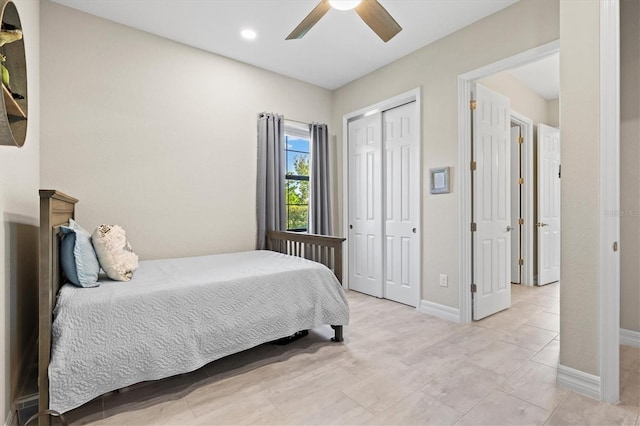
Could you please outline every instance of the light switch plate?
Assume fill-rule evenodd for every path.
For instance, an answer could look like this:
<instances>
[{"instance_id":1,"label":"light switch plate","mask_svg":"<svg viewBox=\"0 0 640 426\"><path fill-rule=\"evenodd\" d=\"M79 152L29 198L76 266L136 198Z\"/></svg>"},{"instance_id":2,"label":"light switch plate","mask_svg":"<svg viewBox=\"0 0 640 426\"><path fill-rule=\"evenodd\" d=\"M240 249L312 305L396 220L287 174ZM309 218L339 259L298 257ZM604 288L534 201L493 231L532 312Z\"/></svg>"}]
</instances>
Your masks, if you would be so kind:
<instances>
[{"instance_id":1,"label":"light switch plate","mask_svg":"<svg viewBox=\"0 0 640 426\"><path fill-rule=\"evenodd\" d=\"M440 286L443 287L448 287L448 276L445 274L440 274Z\"/></svg>"}]
</instances>

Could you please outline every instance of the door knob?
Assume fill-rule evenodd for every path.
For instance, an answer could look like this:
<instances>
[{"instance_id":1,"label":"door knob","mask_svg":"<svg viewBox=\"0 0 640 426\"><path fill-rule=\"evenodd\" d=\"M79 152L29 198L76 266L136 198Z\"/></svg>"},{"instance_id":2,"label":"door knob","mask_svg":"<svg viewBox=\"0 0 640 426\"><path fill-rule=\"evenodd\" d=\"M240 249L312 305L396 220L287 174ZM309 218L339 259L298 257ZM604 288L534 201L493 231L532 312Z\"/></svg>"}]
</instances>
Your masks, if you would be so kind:
<instances>
[{"instance_id":1,"label":"door knob","mask_svg":"<svg viewBox=\"0 0 640 426\"><path fill-rule=\"evenodd\" d=\"M538 227L550 226L549 225L545 223L540 222L536 224Z\"/></svg>"},{"instance_id":2,"label":"door knob","mask_svg":"<svg viewBox=\"0 0 640 426\"><path fill-rule=\"evenodd\" d=\"M412 231L414 234L417 233L417 228L414 227L412 230Z\"/></svg>"},{"instance_id":3,"label":"door knob","mask_svg":"<svg viewBox=\"0 0 640 426\"><path fill-rule=\"evenodd\" d=\"M513 230L514 229L510 226L507 226L506 228L506 232L509 232Z\"/></svg>"},{"instance_id":4,"label":"door knob","mask_svg":"<svg viewBox=\"0 0 640 426\"><path fill-rule=\"evenodd\" d=\"M349 228L352 229L353 229L353 225L349 225Z\"/></svg>"}]
</instances>

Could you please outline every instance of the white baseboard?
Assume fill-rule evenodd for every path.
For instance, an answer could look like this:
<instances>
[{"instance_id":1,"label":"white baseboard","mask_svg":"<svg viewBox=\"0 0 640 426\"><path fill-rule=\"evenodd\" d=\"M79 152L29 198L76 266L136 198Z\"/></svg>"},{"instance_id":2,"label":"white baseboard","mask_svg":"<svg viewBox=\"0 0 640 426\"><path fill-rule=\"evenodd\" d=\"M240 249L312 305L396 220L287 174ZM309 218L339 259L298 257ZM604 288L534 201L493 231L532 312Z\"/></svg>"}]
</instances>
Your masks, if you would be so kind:
<instances>
[{"instance_id":1,"label":"white baseboard","mask_svg":"<svg viewBox=\"0 0 640 426\"><path fill-rule=\"evenodd\" d=\"M433 316L454 322L459 323L461 322L460 314L460 310L458 308L454 308L425 300L422 300L420 304L419 311Z\"/></svg>"},{"instance_id":2,"label":"white baseboard","mask_svg":"<svg viewBox=\"0 0 640 426\"><path fill-rule=\"evenodd\" d=\"M640 348L640 332L631 330L624 329L620 328L620 344L637 348Z\"/></svg>"},{"instance_id":3,"label":"white baseboard","mask_svg":"<svg viewBox=\"0 0 640 426\"><path fill-rule=\"evenodd\" d=\"M600 400L601 399L600 382L600 377L559 364L557 370L557 384L575 392Z\"/></svg>"}]
</instances>

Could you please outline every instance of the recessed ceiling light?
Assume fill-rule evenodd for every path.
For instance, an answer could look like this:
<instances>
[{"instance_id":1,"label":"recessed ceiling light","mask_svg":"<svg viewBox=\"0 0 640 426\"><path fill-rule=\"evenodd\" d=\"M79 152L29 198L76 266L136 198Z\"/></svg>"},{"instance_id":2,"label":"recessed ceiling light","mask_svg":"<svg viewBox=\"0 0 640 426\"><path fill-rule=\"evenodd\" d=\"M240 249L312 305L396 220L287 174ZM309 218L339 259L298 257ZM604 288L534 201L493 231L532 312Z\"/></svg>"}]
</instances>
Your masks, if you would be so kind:
<instances>
[{"instance_id":1,"label":"recessed ceiling light","mask_svg":"<svg viewBox=\"0 0 640 426\"><path fill-rule=\"evenodd\" d=\"M241 31L241 36L245 39L249 40L253 40L256 39L257 35L258 34L254 31L250 29L245 29Z\"/></svg>"}]
</instances>

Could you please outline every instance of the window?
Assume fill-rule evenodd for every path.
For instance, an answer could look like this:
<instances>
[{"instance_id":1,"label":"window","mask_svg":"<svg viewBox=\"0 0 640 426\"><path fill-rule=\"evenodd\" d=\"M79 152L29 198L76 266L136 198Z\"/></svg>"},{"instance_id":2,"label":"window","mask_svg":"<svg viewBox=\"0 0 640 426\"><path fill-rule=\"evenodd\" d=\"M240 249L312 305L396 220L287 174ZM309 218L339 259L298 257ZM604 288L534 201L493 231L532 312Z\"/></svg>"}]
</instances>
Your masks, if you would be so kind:
<instances>
[{"instance_id":1,"label":"window","mask_svg":"<svg viewBox=\"0 0 640 426\"><path fill-rule=\"evenodd\" d=\"M286 218L287 230L304 232L308 230L309 204L309 191L310 187L309 176L310 154L310 143L309 136L293 135L285 134L285 146L286 162L287 166L285 178L286 214Z\"/></svg>"}]
</instances>

